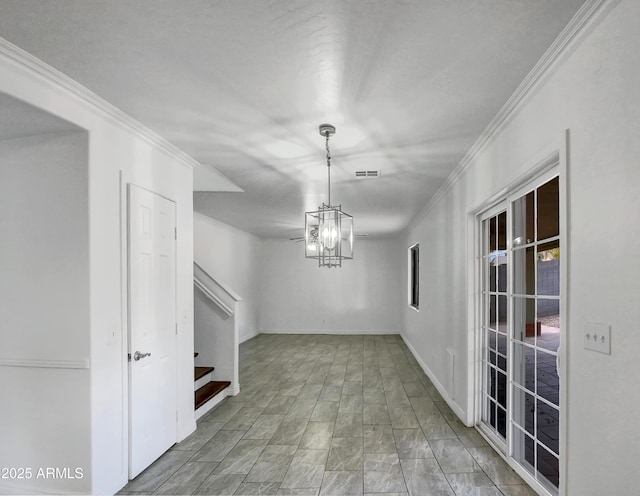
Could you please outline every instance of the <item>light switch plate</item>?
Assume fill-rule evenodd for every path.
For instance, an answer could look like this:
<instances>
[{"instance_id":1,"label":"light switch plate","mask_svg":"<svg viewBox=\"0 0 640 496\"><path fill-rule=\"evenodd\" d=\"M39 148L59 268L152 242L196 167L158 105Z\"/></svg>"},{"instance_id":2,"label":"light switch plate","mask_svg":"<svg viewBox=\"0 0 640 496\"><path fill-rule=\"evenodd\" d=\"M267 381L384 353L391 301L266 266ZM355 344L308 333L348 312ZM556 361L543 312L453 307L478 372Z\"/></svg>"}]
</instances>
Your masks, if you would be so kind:
<instances>
[{"instance_id":1,"label":"light switch plate","mask_svg":"<svg viewBox=\"0 0 640 496\"><path fill-rule=\"evenodd\" d=\"M590 350L606 354L610 354L610 339L611 341L610 325L598 323L586 323L584 330L584 348Z\"/></svg>"}]
</instances>

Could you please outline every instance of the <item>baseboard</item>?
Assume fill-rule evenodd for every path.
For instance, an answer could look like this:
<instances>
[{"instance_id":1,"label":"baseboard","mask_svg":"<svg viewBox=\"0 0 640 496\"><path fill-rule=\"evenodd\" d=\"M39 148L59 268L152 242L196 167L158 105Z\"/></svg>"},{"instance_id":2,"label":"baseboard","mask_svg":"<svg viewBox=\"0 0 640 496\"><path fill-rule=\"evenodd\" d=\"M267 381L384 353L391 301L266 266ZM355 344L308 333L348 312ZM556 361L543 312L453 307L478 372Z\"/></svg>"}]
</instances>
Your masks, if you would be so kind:
<instances>
[{"instance_id":1,"label":"baseboard","mask_svg":"<svg viewBox=\"0 0 640 496\"><path fill-rule=\"evenodd\" d=\"M466 426L470 427L474 424L469 424L465 413L459 405L452 400L446 389L440 382L435 375L418 354L414 347L404 334L400 333L403 340L412 354L427 376L431 381L439 393L451 409Z\"/></svg>"},{"instance_id":2,"label":"baseboard","mask_svg":"<svg viewBox=\"0 0 640 496\"><path fill-rule=\"evenodd\" d=\"M257 336L260 332L258 331L254 331L247 335L241 336L240 335L239 342L240 344L244 343L244 342Z\"/></svg>"},{"instance_id":3,"label":"baseboard","mask_svg":"<svg viewBox=\"0 0 640 496\"><path fill-rule=\"evenodd\" d=\"M264 330L264 329L259 332L265 334L314 334L337 335L397 335L401 334L398 330L350 330L328 329L270 329Z\"/></svg>"},{"instance_id":4,"label":"baseboard","mask_svg":"<svg viewBox=\"0 0 640 496\"><path fill-rule=\"evenodd\" d=\"M87 491L79 491L79 492L55 489L49 489L30 487L19 487L6 484L0 484L0 494L5 495L58 495L62 496L71 495L86 495Z\"/></svg>"},{"instance_id":5,"label":"baseboard","mask_svg":"<svg viewBox=\"0 0 640 496\"><path fill-rule=\"evenodd\" d=\"M238 384L236 385L230 385L226 390L227 396L236 396L240 391L240 385Z\"/></svg>"},{"instance_id":6,"label":"baseboard","mask_svg":"<svg viewBox=\"0 0 640 496\"><path fill-rule=\"evenodd\" d=\"M205 403L199 408L194 412L194 417L196 421L202 417L226 398L226 394L219 393L211 399Z\"/></svg>"},{"instance_id":7,"label":"baseboard","mask_svg":"<svg viewBox=\"0 0 640 496\"><path fill-rule=\"evenodd\" d=\"M194 413L194 417L193 421L186 423L187 427L179 426L178 435L178 441L176 442L181 442L194 432L197 430L197 426L195 416L195 410Z\"/></svg>"}]
</instances>

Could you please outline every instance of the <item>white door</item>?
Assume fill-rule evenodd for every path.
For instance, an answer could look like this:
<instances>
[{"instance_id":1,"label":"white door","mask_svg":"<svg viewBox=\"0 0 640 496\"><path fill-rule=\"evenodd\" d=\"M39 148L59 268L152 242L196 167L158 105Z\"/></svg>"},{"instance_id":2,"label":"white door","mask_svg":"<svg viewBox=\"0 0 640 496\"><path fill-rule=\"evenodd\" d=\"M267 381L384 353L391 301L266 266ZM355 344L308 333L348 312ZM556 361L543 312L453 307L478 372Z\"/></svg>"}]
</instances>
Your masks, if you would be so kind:
<instances>
[{"instance_id":1,"label":"white door","mask_svg":"<svg viewBox=\"0 0 640 496\"><path fill-rule=\"evenodd\" d=\"M128 188L128 236L129 344L129 478L133 479L175 443L177 435L176 406L176 344L175 203L152 192L130 184Z\"/></svg>"},{"instance_id":2,"label":"white door","mask_svg":"<svg viewBox=\"0 0 640 496\"><path fill-rule=\"evenodd\" d=\"M510 388L512 410L511 419L511 456L551 494L558 494L560 481L560 416L561 412L560 393L560 379L558 370L559 350L563 332L561 324L561 250L563 242L560 230L560 181L553 171L510 197L512 215L511 254L513 277L511 297L513 310L511 339L512 365Z\"/></svg>"}]
</instances>

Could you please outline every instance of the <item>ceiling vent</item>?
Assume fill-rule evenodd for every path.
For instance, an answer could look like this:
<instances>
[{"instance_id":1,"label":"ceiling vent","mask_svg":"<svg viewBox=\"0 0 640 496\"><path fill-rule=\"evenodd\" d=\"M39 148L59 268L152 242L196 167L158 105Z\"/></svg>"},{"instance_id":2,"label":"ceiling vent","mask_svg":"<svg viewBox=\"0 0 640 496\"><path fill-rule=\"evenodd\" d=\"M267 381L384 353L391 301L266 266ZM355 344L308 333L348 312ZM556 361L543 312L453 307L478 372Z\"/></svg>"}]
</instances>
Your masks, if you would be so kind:
<instances>
[{"instance_id":1,"label":"ceiling vent","mask_svg":"<svg viewBox=\"0 0 640 496\"><path fill-rule=\"evenodd\" d=\"M356 178L376 178L380 176L382 171L378 170L361 170L359 171L355 171L355 174Z\"/></svg>"}]
</instances>

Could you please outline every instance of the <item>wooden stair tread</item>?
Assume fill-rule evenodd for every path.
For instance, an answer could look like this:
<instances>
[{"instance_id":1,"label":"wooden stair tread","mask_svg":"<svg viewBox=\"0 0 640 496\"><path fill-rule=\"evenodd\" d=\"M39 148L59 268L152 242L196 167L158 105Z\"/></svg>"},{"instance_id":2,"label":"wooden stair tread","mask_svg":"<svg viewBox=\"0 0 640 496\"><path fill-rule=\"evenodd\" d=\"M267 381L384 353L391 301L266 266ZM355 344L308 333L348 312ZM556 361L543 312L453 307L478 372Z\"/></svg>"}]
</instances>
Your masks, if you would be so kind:
<instances>
[{"instance_id":1,"label":"wooden stair tread","mask_svg":"<svg viewBox=\"0 0 640 496\"><path fill-rule=\"evenodd\" d=\"M212 381L199 388L195 393L195 409L197 409L212 398L225 389L230 385L230 381Z\"/></svg>"},{"instance_id":2,"label":"wooden stair tread","mask_svg":"<svg viewBox=\"0 0 640 496\"><path fill-rule=\"evenodd\" d=\"M213 371L216 368L212 367L195 367L194 370L194 381L196 381L202 377Z\"/></svg>"}]
</instances>

